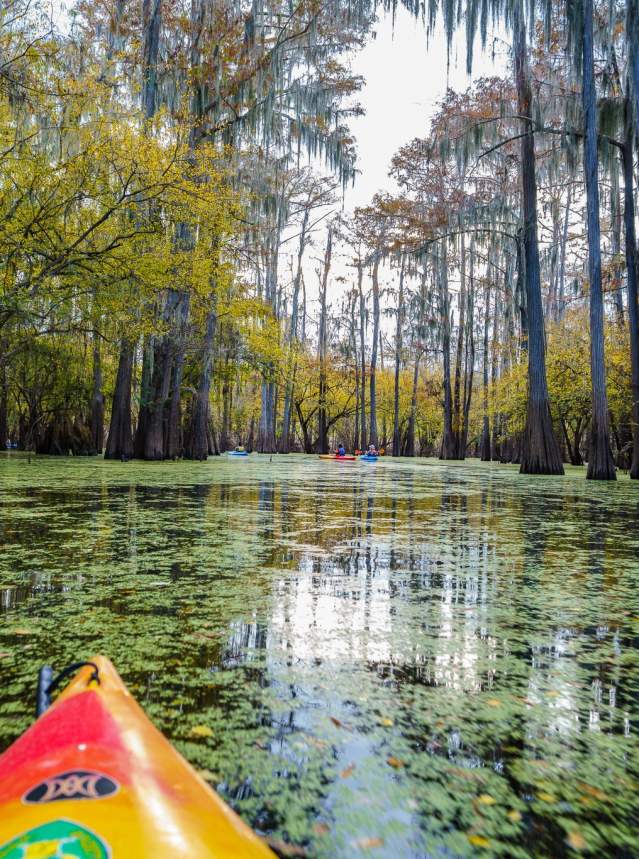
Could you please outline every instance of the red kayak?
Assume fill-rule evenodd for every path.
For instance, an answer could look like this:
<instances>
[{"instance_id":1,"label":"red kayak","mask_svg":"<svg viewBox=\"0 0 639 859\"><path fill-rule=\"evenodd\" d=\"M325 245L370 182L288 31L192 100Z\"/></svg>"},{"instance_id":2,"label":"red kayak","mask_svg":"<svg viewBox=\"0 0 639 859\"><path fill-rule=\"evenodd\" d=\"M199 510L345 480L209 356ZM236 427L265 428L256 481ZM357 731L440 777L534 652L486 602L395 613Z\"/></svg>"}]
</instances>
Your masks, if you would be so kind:
<instances>
[{"instance_id":1,"label":"red kayak","mask_svg":"<svg viewBox=\"0 0 639 859\"><path fill-rule=\"evenodd\" d=\"M0 859L240 859L275 859L275 854L248 828L149 721L107 658L97 655L91 662L72 665L59 678L79 668L75 678L38 719L0 758ZM195 726L193 736L208 737L213 729Z\"/></svg>"},{"instance_id":2,"label":"red kayak","mask_svg":"<svg viewBox=\"0 0 639 859\"><path fill-rule=\"evenodd\" d=\"M339 462L349 462L356 461L356 457L347 455L340 456L333 454L322 454L318 456L322 460L329 460Z\"/></svg>"}]
</instances>

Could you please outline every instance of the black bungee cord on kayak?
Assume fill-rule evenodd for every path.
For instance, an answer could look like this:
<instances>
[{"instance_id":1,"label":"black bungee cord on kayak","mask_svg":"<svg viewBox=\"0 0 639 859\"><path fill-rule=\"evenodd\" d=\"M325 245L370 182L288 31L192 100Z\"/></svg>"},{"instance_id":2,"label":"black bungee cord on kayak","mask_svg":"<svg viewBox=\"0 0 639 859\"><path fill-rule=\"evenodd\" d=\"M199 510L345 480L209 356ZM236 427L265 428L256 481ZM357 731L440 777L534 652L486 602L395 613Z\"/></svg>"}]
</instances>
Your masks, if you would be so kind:
<instances>
[{"instance_id":1,"label":"black bungee cord on kayak","mask_svg":"<svg viewBox=\"0 0 639 859\"><path fill-rule=\"evenodd\" d=\"M99 684L100 680L98 667L94 662L88 661L81 661L70 664L66 667L53 678L53 668L48 665L43 666L39 672L36 699L36 717L42 715L49 707L51 703L51 695L64 679L78 671L82 667L89 666L93 669L89 682L94 681Z\"/></svg>"}]
</instances>

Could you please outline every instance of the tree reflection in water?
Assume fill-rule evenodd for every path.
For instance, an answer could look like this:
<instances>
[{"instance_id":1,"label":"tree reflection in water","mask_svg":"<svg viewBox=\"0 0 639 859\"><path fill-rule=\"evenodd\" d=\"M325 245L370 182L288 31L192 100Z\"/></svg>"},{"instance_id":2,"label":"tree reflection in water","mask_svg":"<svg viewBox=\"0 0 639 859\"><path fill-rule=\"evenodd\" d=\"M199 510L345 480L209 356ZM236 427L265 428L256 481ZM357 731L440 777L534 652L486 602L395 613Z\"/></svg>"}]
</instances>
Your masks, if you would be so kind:
<instances>
[{"instance_id":1,"label":"tree reflection in water","mask_svg":"<svg viewBox=\"0 0 639 859\"><path fill-rule=\"evenodd\" d=\"M639 546L636 487L623 480L613 488L585 482L577 469L565 478L525 478L506 466L380 460L374 469L342 468L294 455L272 461L255 455L241 470L232 462L145 464L41 460L28 467L20 458L2 459L0 587L3 696L0 706L0 745L5 746L30 723L36 669L45 660L60 665L98 651L109 654L155 721L253 827L305 847L311 857L350 857L364 852L383 857L465 856L478 850L502 856L563 856L583 841L593 855L637 855L638 718ZM210 740L191 733L201 723L214 729Z\"/></svg>"}]
</instances>

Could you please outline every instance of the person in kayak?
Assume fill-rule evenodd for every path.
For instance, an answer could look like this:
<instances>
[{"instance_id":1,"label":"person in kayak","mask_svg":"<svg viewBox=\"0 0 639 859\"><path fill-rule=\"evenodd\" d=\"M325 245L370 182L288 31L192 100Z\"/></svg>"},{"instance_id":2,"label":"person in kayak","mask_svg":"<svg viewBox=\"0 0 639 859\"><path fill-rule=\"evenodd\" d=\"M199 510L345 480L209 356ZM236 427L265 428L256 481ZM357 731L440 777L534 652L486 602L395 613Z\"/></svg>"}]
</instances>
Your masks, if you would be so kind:
<instances>
[{"instance_id":1,"label":"person in kayak","mask_svg":"<svg viewBox=\"0 0 639 859\"><path fill-rule=\"evenodd\" d=\"M346 456L346 450L343 444L341 443L340 443L337 448L336 455L340 457Z\"/></svg>"},{"instance_id":2,"label":"person in kayak","mask_svg":"<svg viewBox=\"0 0 639 859\"><path fill-rule=\"evenodd\" d=\"M374 444L371 443L368 448L367 451L367 455L370 456L377 456L379 455L377 450Z\"/></svg>"},{"instance_id":3,"label":"person in kayak","mask_svg":"<svg viewBox=\"0 0 639 859\"><path fill-rule=\"evenodd\" d=\"M243 445L237 445L235 448L235 452L237 453L241 453L245 452L245 449Z\"/></svg>"}]
</instances>

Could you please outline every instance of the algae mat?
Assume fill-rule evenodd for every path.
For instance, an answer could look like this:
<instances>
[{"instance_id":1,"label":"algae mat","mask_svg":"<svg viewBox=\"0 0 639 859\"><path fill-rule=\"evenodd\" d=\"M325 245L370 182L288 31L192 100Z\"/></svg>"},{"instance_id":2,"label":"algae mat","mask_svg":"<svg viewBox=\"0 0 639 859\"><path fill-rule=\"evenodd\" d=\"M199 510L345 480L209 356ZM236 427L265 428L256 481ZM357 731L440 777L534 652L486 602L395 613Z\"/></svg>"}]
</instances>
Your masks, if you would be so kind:
<instances>
[{"instance_id":1,"label":"algae mat","mask_svg":"<svg viewBox=\"0 0 639 859\"><path fill-rule=\"evenodd\" d=\"M86 459L28 459L14 454L0 456L0 749L31 722L37 669L43 661L62 665L99 651L109 655L155 722L255 830L300 847L308 857L408 857L639 855L639 487L623 477L615 486L587 483L580 468L561 478L521 478L513 467L400 460L341 469L304 456L211 459L206 463L115 463Z\"/></svg>"}]
</instances>

